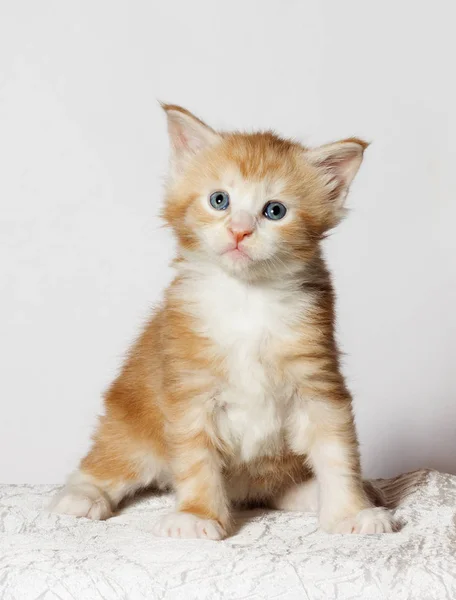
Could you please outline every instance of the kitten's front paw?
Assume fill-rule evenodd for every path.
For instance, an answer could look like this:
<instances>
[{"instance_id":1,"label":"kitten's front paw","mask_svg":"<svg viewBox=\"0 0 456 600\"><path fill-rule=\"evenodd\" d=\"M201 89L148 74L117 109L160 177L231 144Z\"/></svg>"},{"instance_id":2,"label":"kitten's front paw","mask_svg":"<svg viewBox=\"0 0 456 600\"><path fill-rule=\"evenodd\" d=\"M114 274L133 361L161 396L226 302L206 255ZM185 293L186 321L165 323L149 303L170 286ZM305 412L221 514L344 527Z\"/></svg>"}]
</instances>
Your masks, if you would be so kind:
<instances>
[{"instance_id":1,"label":"kitten's front paw","mask_svg":"<svg viewBox=\"0 0 456 600\"><path fill-rule=\"evenodd\" d=\"M192 538L197 538L213 540L218 540L223 539L227 535L225 531L217 521L204 519L189 513L178 512L168 514L161 518L156 524L153 530L154 534L161 537Z\"/></svg>"},{"instance_id":2,"label":"kitten's front paw","mask_svg":"<svg viewBox=\"0 0 456 600\"><path fill-rule=\"evenodd\" d=\"M391 533L397 529L397 524L391 512L384 508L379 507L377 508L370 508L362 510L354 516L344 519L331 528L331 533L348 534L372 534Z\"/></svg>"},{"instance_id":3,"label":"kitten's front paw","mask_svg":"<svg viewBox=\"0 0 456 600\"><path fill-rule=\"evenodd\" d=\"M96 486L89 484L80 484L82 485L65 486L61 492L54 498L50 506L50 512L88 518L94 520L102 520L110 517L112 513L110 504L108 500L100 490Z\"/></svg>"}]
</instances>

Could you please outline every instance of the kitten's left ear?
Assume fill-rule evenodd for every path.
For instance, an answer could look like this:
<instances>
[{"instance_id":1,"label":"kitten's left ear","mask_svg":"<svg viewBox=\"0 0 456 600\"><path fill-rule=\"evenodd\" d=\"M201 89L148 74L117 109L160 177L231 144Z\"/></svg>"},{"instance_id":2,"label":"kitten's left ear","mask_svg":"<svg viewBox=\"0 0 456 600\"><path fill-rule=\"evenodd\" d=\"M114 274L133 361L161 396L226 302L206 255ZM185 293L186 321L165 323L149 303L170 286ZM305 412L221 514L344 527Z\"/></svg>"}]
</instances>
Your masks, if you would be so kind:
<instances>
[{"instance_id":1,"label":"kitten's left ear","mask_svg":"<svg viewBox=\"0 0 456 600\"><path fill-rule=\"evenodd\" d=\"M176 105L162 104L161 106L166 111L168 122L168 130L171 147L171 164L173 172L181 172L192 158L202 150L216 143L221 139L220 135L198 118L184 108Z\"/></svg>"},{"instance_id":2,"label":"kitten's left ear","mask_svg":"<svg viewBox=\"0 0 456 600\"><path fill-rule=\"evenodd\" d=\"M363 158L363 153L369 144L357 138L350 138L336 143L324 145L320 147L306 151L305 157L310 163L319 168L324 176L330 200L333 204L333 208L337 211L342 209L351 183L358 171Z\"/></svg>"}]
</instances>

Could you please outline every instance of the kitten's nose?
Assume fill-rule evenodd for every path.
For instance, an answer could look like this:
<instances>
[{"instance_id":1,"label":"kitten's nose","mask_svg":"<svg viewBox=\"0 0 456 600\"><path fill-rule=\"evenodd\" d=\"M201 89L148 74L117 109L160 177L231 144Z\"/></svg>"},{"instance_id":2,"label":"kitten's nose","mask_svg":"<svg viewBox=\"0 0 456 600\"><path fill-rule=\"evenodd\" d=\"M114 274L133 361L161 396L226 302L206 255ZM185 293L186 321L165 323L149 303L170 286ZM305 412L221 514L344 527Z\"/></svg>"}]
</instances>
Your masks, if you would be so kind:
<instances>
[{"instance_id":1,"label":"kitten's nose","mask_svg":"<svg viewBox=\"0 0 456 600\"><path fill-rule=\"evenodd\" d=\"M237 243L238 243L251 234L253 230L251 229L235 230L230 227L229 229L233 237Z\"/></svg>"},{"instance_id":2,"label":"kitten's nose","mask_svg":"<svg viewBox=\"0 0 456 600\"><path fill-rule=\"evenodd\" d=\"M232 218L231 222L228 228L237 243L238 243L253 233L254 227L254 218L247 213L240 213Z\"/></svg>"}]
</instances>

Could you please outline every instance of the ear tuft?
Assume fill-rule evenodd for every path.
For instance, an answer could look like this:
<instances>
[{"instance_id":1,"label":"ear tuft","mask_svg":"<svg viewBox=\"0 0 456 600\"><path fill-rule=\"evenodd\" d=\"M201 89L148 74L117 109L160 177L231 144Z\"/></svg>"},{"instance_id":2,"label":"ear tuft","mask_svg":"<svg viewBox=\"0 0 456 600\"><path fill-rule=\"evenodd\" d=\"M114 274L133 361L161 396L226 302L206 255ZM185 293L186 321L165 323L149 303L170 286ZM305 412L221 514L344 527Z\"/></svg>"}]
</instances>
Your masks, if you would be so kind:
<instances>
[{"instance_id":1,"label":"ear tuft","mask_svg":"<svg viewBox=\"0 0 456 600\"><path fill-rule=\"evenodd\" d=\"M351 137L343 140L337 143L352 143L357 144L361 147L363 152L370 144L371 143L356 137Z\"/></svg>"},{"instance_id":2,"label":"ear tuft","mask_svg":"<svg viewBox=\"0 0 456 600\"><path fill-rule=\"evenodd\" d=\"M171 147L171 165L174 172L183 170L190 159L202 150L216 143L220 140L219 134L190 112L181 106L159 102L166 113L168 122L168 130Z\"/></svg>"}]
</instances>

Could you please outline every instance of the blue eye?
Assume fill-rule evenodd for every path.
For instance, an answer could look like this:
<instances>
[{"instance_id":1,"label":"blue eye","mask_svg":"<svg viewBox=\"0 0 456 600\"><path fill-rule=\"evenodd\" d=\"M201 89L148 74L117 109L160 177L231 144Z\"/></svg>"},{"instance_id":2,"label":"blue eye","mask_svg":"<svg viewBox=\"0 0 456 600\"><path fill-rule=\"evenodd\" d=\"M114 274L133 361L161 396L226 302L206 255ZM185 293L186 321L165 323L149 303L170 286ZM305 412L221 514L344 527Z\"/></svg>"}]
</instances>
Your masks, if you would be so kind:
<instances>
[{"instance_id":1,"label":"blue eye","mask_svg":"<svg viewBox=\"0 0 456 600\"><path fill-rule=\"evenodd\" d=\"M280 220L286 215L287 211L286 207L280 202L273 201L266 204L263 210L263 215L267 218L271 220Z\"/></svg>"},{"instance_id":2,"label":"blue eye","mask_svg":"<svg viewBox=\"0 0 456 600\"><path fill-rule=\"evenodd\" d=\"M223 191L216 191L210 195L209 201L212 207L216 210L225 210L229 205L229 196L227 192Z\"/></svg>"}]
</instances>

